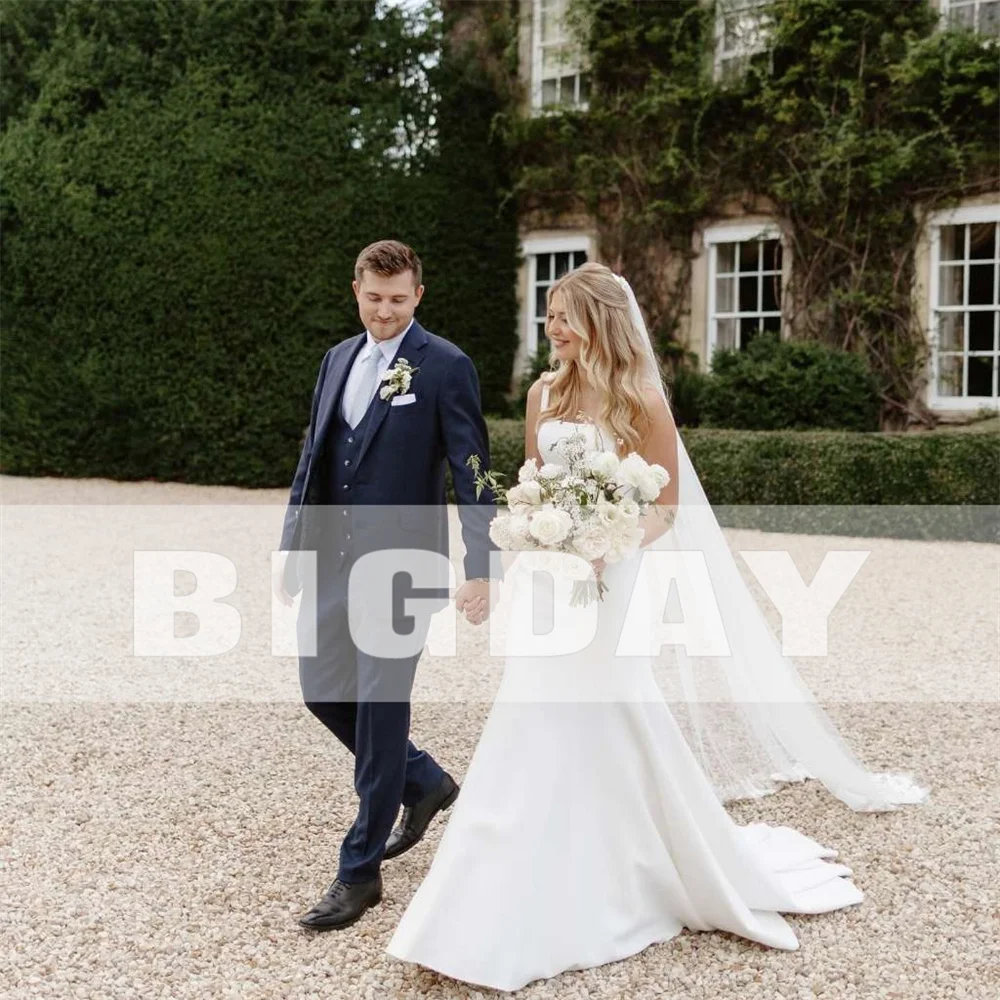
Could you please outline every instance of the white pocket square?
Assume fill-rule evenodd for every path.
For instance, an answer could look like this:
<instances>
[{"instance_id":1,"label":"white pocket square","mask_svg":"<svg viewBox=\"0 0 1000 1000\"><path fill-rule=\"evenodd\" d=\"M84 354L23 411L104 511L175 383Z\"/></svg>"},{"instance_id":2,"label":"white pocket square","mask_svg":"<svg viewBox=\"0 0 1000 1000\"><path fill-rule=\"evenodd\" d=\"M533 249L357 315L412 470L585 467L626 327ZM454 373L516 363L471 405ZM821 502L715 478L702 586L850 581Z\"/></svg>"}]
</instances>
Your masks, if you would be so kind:
<instances>
[{"instance_id":1,"label":"white pocket square","mask_svg":"<svg viewBox=\"0 0 1000 1000\"><path fill-rule=\"evenodd\" d=\"M391 400L391 406L398 406L410 404L416 402L416 395L411 393L394 397Z\"/></svg>"}]
</instances>

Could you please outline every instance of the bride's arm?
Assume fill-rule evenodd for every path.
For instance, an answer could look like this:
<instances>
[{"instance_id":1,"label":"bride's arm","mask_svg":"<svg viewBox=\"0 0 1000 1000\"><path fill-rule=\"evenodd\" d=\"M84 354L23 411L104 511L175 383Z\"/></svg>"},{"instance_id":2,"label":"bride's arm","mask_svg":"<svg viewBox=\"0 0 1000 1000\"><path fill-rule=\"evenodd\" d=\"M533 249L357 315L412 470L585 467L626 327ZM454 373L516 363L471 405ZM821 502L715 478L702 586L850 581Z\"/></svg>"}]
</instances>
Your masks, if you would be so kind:
<instances>
[{"instance_id":1,"label":"bride's arm","mask_svg":"<svg viewBox=\"0 0 1000 1000\"><path fill-rule=\"evenodd\" d=\"M543 382L541 378L533 383L528 392L527 397L525 420L525 440L524 453L525 461L533 458L541 465L541 459L537 445L537 420L540 409Z\"/></svg>"},{"instance_id":2,"label":"bride's arm","mask_svg":"<svg viewBox=\"0 0 1000 1000\"><path fill-rule=\"evenodd\" d=\"M644 394L651 416L652 424L640 447L640 453L647 462L662 465L670 475L670 480L660 493L654 504L639 521L644 530L643 547L647 546L672 528L679 497L677 431L672 416L663 398L656 389L648 389Z\"/></svg>"}]
</instances>

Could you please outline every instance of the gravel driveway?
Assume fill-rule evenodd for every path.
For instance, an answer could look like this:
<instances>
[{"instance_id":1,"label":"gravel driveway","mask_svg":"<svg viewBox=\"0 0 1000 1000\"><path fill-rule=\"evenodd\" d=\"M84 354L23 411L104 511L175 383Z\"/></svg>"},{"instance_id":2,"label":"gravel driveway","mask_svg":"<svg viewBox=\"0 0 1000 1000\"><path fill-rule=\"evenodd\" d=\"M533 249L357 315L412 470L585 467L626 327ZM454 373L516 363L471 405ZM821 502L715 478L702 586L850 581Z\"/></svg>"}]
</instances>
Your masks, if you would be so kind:
<instances>
[{"instance_id":1,"label":"gravel driveway","mask_svg":"<svg viewBox=\"0 0 1000 1000\"><path fill-rule=\"evenodd\" d=\"M452 998L494 995L388 959L382 949L428 866L444 824L438 823L421 846L385 866L385 902L348 930L311 937L294 923L335 874L338 846L356 808L350 756L298 702L295 659L271 654L267 560L286 493L163 484L2 478L3 807L0 819L1 996L77 998ZM786 548L807 581L827 551L863 548L871 554L830 620L830 656L796 663L869 766L915 771L932 785L931 803L884 814L853 813L811 781L730 809L737 820L786 823L837 849L867 897L861 906L817 917L789 916L802 945L796 953L773 951L722 933L686 933L623 962L528 986L518 996L572 998L986 998L1000 992L997 793L1000 548L976 544L726 533L737 550ZM211 545L237 565L244 632L232 650L208 658L137 656L133 648L132 553L136 548L195 549ZM418 671L412 735L461 781L486 714L497 674L480 633L459 622L457 659L426 655Z\"/></svg>"}]
</instances>

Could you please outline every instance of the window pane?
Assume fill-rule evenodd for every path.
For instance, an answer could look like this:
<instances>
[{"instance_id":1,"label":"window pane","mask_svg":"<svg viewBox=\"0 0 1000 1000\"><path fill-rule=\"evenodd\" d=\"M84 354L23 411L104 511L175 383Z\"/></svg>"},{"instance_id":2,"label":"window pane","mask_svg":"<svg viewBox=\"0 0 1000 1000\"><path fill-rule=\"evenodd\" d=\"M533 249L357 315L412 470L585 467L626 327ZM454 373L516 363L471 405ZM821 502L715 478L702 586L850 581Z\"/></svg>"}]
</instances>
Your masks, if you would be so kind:
<instances>
[{"instance_id":1,"label":"window pane","mask_svg":"<svg viewBox=\"0 0 1000 1000\"><path fill-rule=\"evenodd\" d=\"M547 286L536 286L535 307L535 317L545 317L547 313Z\"/></svg>"},{"instance_id":2,"label":"window pane","mask_svg":"<svg viewBox=\"0 0 1000 1000\"><path fill-rule=\"evenodd\" d=\"M963 305L963 286L964 277L962 265L942 265L940 271L939 305Z\"/></svg>"},{"instance_id":3,"label":"window pane","mask_svg":"<svg viewBox=\"0 0 1000 1000\"><path fill-rule=\"evenodd\" d=\"M781 328L781 316L769 316L762 319L762 330L775 333L780 336Z\"/></svg>"},{"instance_id":4,"label":"window pane","mask_svg":"<svg viewBox=\"0 0 1000 1000\"><path fill-rule=\"evenodd\" d=\"M995 357L969 357L968 362L968 396L993 396L993 366L995 362Z\"/></svg>"},{"instance_id":5,"label":"window pane","mask_svg":"<svg viewBox=\"0 0 1000 1000\"><path fill-rule=\"evenodd\" d=\"M756 275L739 278L739 312L754 312L758 310L758 279Z\"/></svg>"},{"instance_id":6,"label":"window pane","mask_svg":"<svg viewBox=\"0 0 1000 1000\"><path fill-rule=\"evenodd\" d=\"M996 256L996 234L998 227L995 223L990 222L986 223L974 224L970 226L970 259L977 260L993 260Z\"/></svg>"},{"instance_id":7,"label":"window pane","mask_svg":"<svg viewBox=\"0 0 1000 1000\"><path fill-rule=\"evenodd\" d=\"M736 348L736 320L732 319L720 319L717 324L717 341L716 345L718 348L731 350Z\"/></svg>"},{"instance_id":8,"label":"window pane","mask_svg":"<svg viewBox=\"0 0 1000 1000\"><path fill-rule=\"evenodd\" d=\"M781 244L779 240L768 240L763 242L763 266L765 270L781 271Z\"/></svg>"},{"instance_id":9,"label":"window pane","mask_svg":"<svg viewBox=\"0 0 1000 1000\"><path fill-rule=\"evenodd\" d=\"M739 270L742 272L751 271L755 271L759 269L759 242L754 240L739 243Z\"/></svg>"},{"instance_id":10,"label":"window pane","mask_svg":"<svg viewBox=\"0 0 1000 1000\"><path fill-rule=\"evenodd\" d=\"M968 313L969 333L969 351L995 351L994 340L994 330L996 313L992 311L977 311Z\"/></svg>"},{"instance_id":11,"label":"window pane","mask_svg":"<svg viewBox=\"0 0 1000 1000\"><path fill-rule=\"evenodd\" d=\"M762 280L762 311L767 312L775 312L779 310L780 296L780 285L781 279L779 274L764 276Z\"/></svg>"},{"instance_id":12,"label":"window pane","mask_svg":"<svg viewBox=\"0 0 1000 1000\"><path fill-rule=\"evenodd\" d=\"M954 261L964 259L964 253L965 227L961 225L940 226L940 261Z\"/></svg>"},{"instance_id":13,"label":"window pane","mask_svg":"<svg viewBox=\"0 0 1000 1000\"><path fill-rule=\"evenodd\" d=\"M735 264L736 243L722 243L717 245L717 274L730 273L734 273L736 269Z\"/></svg>"},{"instance_id":14,"label":"window pane","mask_svg":"<svg viewBox=\"0 0 1000 1000\"><path fill-rule=\"evenodd\" d=\"M1000 2L997 0L987 0L981 4L980 9L978 29L981 34L987 35L1000 36Z\"/></svg>"},{"instance_id":15,"label":"window pane","mask_svg":"<svg viewBox=\"0 0 1000 1000\"><path fill-rule=\"evenodd\" d=\"M576 80L576 76L569 76L561 79L560 84L560 104L571 106L576 103L575 88Z\"/></svg>"},{"instance_id":16,"label":"window pane","mask_svg":"<svg viewBox=\"0 0 1000 1000\"><path fill-rule=\"evenodd\" d=\"M557 104L558 92L558 80L554 79L545 79L542 83L541 102L544 107L549 107Z\"/></svg>"},{"instance_id":17,"label":"window pane","mask_svg":"<svg viewBox=\"0 0 1000 1000\"><path fill-rule=\"evenodd\" d=\"M578 267L587 262L587 251L575 251L573 257L573 266Z\"/></svg>"},{"instance_id":18,"label":"window pane","mask_svg":"<svg viewBox=\"0 0 1000 1000\"><path fill-rule=\"evenodd\" d=\"M734 302L734 285L735 279L730 277L717 277L716 282L716 297L715 308L717 313L731 313L735 311Z\"/></svg>"},{"instance_id":19,"label":"window pane","mask_svg":"<svg viewBox=\"0 0 1000 1000\"><path fill-rule=\"evenodd\" d=\"M942 396L962 396L962 356L948 355L942 355L939 359L939 373L937 395Z\"/></svg>"},{"instance_id":20,"label":"window pane","mask_svg":"<svg viewBox=\"0 0 1000 1000\"><path fill-rule=\"evenodd\" d=\"M567 252L559 252L554 255L555 259L555 277L558 279L567 273L570 268L570 262L569 264L570 254Z\"/></svg>"},{"instance_id":21,"label":"window pane","mask_svg":"<svg viewBox=\"0 0 1000 1000\"><path fill-rule=\"evenodd\" d=\"M550 268L551 260L551 255L547 254L537 255L536 276L539 281L547 281L551 280L551 272Z\"/></svg>"},{"instance_id":22,"label":"window pane","mask_svg":"<svg viewBox=\"0 0 1000 1000\"><path fill-rule=\"evenodd\" d=\"M744 317L738 321L740 325L740 350L745 349L750 342L759 331L759 319L756 317Z\"/></svg>"},{"instance_id":23,"label":"window pane","mask_svg":"<svg viewBox=\"0 0 1000 1000\"><path fill-rule=\"evenodd\" d=\"M547 347L545 331L545 323L539 323L536 328L537 346L543 349Z\"/></svg>"},{"instance_id":24,"label":"window pane","mask_svg":"<svg viewBox=\"0 0 1000 1000\"><path fill-rule=\"evenodd\" d=\"M581 103L587 103L590 99L590 93L591 81L589 73L581 73L579 76L579 82L580 90L579 99Z\"/></svg>"},{"instance_id":25,"label":"window pane","mask_svg":"<svg viewBox=\"0 0 1000 1000\"><path fill-rule=\"evenodd\" d=\"M947 313L939 315L939 349L943 351L964 351L964 327L965 313L958 312L956 313Z\"/></svg>"},{"instance_id":26,"label":"window pane","mask_svg":"<svg viewBox=\"0 0 1000 1000\"><path fill-rule=\"evenodd\" d=\"M557 41L559 37L559 23L558 13L544 7L541 9L540 28L541 40L543 44Z\"/></svg>"},{"instance_id":27,"label":"window pane","mask_svg":"<svg viewBox=\"0 0 1000 1000\"><path fill-rule=\"evenodd\" d=\"M989 305L998 303L995 276L996 272L993 263L969 265L969 280L968 305Z\"/></svg>"},{"instance_id":28,"label":"window pane","mask_svg":"<svg viewBox=\"0 0 1000 1000\"><path fill-rule=\"evenodd\" d=\"M975 20L975 7L972 3L960 6L953 3L949 10L949 22L952 27L968 28L973 29Z\"/></svg>"}]
</instances>

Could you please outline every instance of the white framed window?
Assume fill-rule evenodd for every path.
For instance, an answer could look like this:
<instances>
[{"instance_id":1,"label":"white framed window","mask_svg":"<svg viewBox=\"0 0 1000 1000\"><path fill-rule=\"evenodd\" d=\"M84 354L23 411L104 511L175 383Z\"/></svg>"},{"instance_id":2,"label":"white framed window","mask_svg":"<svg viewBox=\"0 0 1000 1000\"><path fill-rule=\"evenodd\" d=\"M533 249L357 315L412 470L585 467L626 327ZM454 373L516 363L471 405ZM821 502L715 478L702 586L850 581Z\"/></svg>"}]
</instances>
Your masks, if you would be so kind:
<instances>
[{"instance_id":1,"label":"white framed window","mask_svg":"<svg viewBox=\"0 0 1000 1000\"><path fill-rule=\"evenodd\" d=\"M999 406L998 381L1000 374L1000 206L969 206L933 216L930 221L931 268L930 285L930 329L931 363L929 405L945 409L976 409L983 406Z\"/></svg>"},{"instance_id":2,"label":"white framed window","mask_svg":"<svg viewBox=\"0 0 1000 1000\"><path fill-rule=\"evenodd\" d=\"M532 80L532 104L535 109L554 110L570 108L580 110L585 109L589 99L589 74L586 70L583 51L579 41L572 36L566 21L568 0L533 0L532 35L533 39Z\"/></svg>"},{"instance_id":3,"label":"white framed window","mask_svg":"<svg viewBox=\"0 0 1000 1000\"><path fill-rule=\"evenodd\" d=\"M768 49L768 38L771 21L770 7L772 0L716 0L714 77L718 82L734 80L744 73L751 57Z\"/></svg>"},{"instance_id":4,"label":"white framed window","mask_svg":"<svg viewBox=\"0 0 1000 1000\"><path fill-rule=\"evenodd\" d=\"M548 290L555 281L590 258L590 240L586 234L575 234L558 237L529 239L522 244L522 252L527 259L528 267L528 293L525 305L525 344L528 359L533 358L540 344L544 343Z\"/></svg>"},{"instance_id":5,"label":"white framed window","mask_svg":"<svg viewBox=\"0 0 1000 1000\"><path fill-rule=\"evenodd\" d=\"M948 27L955 28L964 28L978 32L983 35L1000 37L1000 0L941 0L940 7L941 15Z\"/></svg>"},{"instance_id":6,"label":"white framed window","mask_svg":"<svg viewBox=\"0 0 1000 1000\"><path fill-rule=\"evenodd\" d=\"M774 224L735 224L715 226L705 230L705 246L709 256L708 264L707 357L709 366L716 349L742 350L762 330L782 334L782 281L783 247L780 230Z\"/></svg>"}]
</instances>

